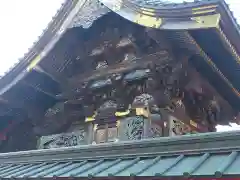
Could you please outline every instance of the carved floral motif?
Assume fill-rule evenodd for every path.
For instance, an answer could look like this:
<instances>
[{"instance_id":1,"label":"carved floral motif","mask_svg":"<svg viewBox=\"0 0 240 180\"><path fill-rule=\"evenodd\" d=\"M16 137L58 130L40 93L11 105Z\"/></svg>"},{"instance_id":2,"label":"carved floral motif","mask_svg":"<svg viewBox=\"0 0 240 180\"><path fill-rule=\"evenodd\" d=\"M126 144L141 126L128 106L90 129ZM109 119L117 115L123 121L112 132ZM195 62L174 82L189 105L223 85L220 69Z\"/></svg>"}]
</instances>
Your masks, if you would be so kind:
<instances>
[{"instance_id":1,"label":"carved floral motif","mask_svg":"<svg viewBox=\"0 0 240 180\"><path fill-rule=\"evenodd\" d=\"M75 146L85 144L85 131L83 130L81 131L79 131L70 133L56 134L57 135L44 136L40 138L39 149L46 149L53 148L68 147Z\"/></svg>"},{"instance_id":2,"label":"carved floral motif","mask_svg":"<svg viewBox=\"0 0 240 180\"><path fill-rule=\"evenodd\" d=\"M125 135L126 135L128 140L138 140L142 139L143 135L144 127L144 118L143 118L139 116L135 116L137 117L132 117L125 119L128 121L127 126L127 128L125 130Z\"/></svg>"}]
</instances>

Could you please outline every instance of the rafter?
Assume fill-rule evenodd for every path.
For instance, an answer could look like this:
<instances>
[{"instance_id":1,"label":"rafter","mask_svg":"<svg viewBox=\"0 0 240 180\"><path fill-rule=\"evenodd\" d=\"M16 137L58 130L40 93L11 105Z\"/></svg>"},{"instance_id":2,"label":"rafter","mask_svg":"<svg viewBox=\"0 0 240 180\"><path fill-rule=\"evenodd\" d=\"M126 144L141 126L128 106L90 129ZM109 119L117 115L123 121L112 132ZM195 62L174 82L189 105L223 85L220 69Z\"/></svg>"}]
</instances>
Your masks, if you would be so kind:
<instances>
[{"instance_id":1,"label":"rafter","mask_svg":"<svg viewBox=\"0 0 240 180\"><path fill-rule=\"evenodd\" d=\"M25 85L34 89L35 90L44 94L55 99L56 99L56 95L53 94L49 92L47 92L44 90L36 86L32 85L32 84L27 82L23 80L22 82L21 80L21 84Z\"/></svg>"},{"instance_id":2,"label":"rafter","mask_svg":"<svg viewBox=\"0 0 240 180\"><path fill-rule=\"evenodd\" d=\"M55 82L63 89L66 89L64 88L68 87L68 81L65 77L55 74L57 73L48 72L43 68L40 66L36 66L34 69L35 71L48 77Z\"/></svg>"},{"instance_id":3,"label":"rafter","mask_svg":"<svg viewBox=\"0 0 240 180\"><path fill-rule=\"evenodd\" d=\"M37 65L38 66L34 67L34 70L39 73L41 73L47 76L53 80L54 81L58 83L60 83L60 81L55 77L51 74L42 69L41 67Z\"/></svg>"}]
</instances>

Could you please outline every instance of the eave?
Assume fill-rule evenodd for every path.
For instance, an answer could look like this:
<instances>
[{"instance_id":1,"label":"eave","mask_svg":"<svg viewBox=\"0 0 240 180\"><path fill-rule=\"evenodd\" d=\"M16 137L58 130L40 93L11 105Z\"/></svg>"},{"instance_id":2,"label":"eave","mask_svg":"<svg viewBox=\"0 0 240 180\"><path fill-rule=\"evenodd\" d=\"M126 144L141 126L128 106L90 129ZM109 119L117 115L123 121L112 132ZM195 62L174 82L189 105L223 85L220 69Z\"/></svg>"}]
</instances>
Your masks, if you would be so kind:
<instances>
[{"instance_id":1,"label":"eave","mask_svg":"<svg viewBox=\"0 0 240 180\"><path fill-rule=\"evenodd\" d=\"M219 11L221 12L222 16L220 24L220 27L225 34L229 41L239 54L240 52L240 46L239 42L240 34L240 28L239 24L238 24L236 19L233 14L233 13L229 8L226 2L224 1L220 1Z\"/></svg>"},{"instance_id":2,"label":"eave","mask_svg":"<svg viewBox=\"0 0 240 180\"><path fill-rule=\"evenodd\" d=\"M224 48L218 49L219 52L226 51L225 56L229 58L220 66L220 60L215 58L216 54L208 53L202 43L199 44L198 39L194 38L195 44L199 47L199 51L203 58L225 83L232 91L238 100L240 97L239 89L240 85L236 80L238 76L239 61L239 57L236 49L227 38L222 29L224 27L226 29L223 22L226 18L229 19L228 25L237 31L240 29L236 26L236 22L233 18L225 2L220 0L201 1L189 3L169 4L164 5L159 3L157 0L149 3L137 3L134 1L119 1L99 0L107 7L121 16L131 21L146 27L155 28L162 30L184 30L189 32L190 36L196 31L204 31L204 33L213 30L216 32L218 39L224 44ZM227 70L228 63L234 64L231 69ZM235 40L240 39L239 36L234 36ZM238 109L239 107L239 103L237 103ZM202 40L203 36L199 39Z\"/></svg>"},{"instance_id":3,"label":"eave","mask_svg":"<svg viewBox=\"0 0 240 180\"><path fill-rule=\"evenodd\" d=\"M234 60L238 61L238 54L231 42L233 42L231 37L229 35L230 40L227 40L223 30L219 28L225 26L221 19L230 19L230 25L235 29L237 28L234 20L225 3L225 2L218 0L202 1L190 3L171 4L163 5L158 2L146 4L142 3L138 4L128 1L124 1L124 4L120 1L99 0L105 5L114 12L133 22L137 23L144 26L153 27L160 29L173 30L184 30L184 27L189 27L185 30L196 30L214 28L219 35L220 39L225 43L226 47L231 53ZM51 51L56 44L65 34L77 13L81 12L81 9L89 0L83 1L72 1L65 4L59 14L65 11L64 15L57 15L54 21L55 25L54 30L51 31L51 28L47 29L46 33L50 31L52 36L48 35L47 41L42 40L46 35L44 34L37 44L41 44L42 49L38 49L38 51L30 50L35 53L29 60L30 55L26 56L25 61L21 61L8 73L0 81L0 94L3 94L25 77L32 71L38 71L39 67L38 66L39 62L43 60L47 61L46 55ZM206 58L209 62L211 67L232 91L235 97L240 97L239 88L233 83L231 78L216 66L215 60L208 56L201 46L196 42L199 47L199 52L204 52L207 56ZM213 17L214 21L203 25L197 21L202 18L206 20L205 15ZM178 23L180 26L172 26L173 19L177 19L178 21L185 20L185 23ZM186 26L186 17L191 17L187 23L190 26ZM163 27L160 22L165 22ZM56 24L57 21L61 22ZM48 76L52 79L51 75ZM46 43L41 43L43 41ZM161 21L159 21L159 17Z\"/></svg>"},{"instance_id":4,"label":"eave","mask_svg":"<svg viewBox=\"0 0 240 180\"><path fill-rule=\"evenodd\" d=\"M47 53L53 48L55 44L61 37L65 32L66 27L71 23L71 17L70 20L68 18L75 15L76 13L76 9L79 9L79 1L77 0L68 0L70 1L65 1L65 2L60 9L41 36L40 36L38 41L34 43L33 47L31 48L27 54L25 54L23 58L2 77L1 76L0 83L0 95L4 94L7 91L16 84L22 79L37 65L40 60L44 58ZM80 6L85 2L81 1Z\"/></svg>"},{"instance_id":5,"label":"eave","mask_svg":"<svg viewBox=\"0 0 240 180\"><path fill-rule=\"evenodd\" d=\"M191 3L170 4L164 5L157 1L147 4L143 3L137 4L134 2L126 1L125 0L123 4L121 0L117 1L100 0L101 2L113 11L121 15L125 18L129 20L147 26L150 24L144 24L145 18L147 14L149 20L153 23L155 17L161 17L162 20L170 22L170 24L162 26L160 29L182 29L186 24L179 25L182 27L174 27L171 25L171 19L176 18L180 19L190 15L193 16L199 16L210 13L217 12L219 7L226 11L229 16L229 12L227 10L226 5L223 1L217 0L206 1L202 1ZM1 79L0 84L1 89L0 94L4 93L26 75L30 71L46 56L66 31L75 16L88 1L87 0L79 2L75 0L71 1L67 1L63 6L52 22L49 27L37 43L30 51L25 57L24 60L20 61L14 68ZM196 23L190 22L193 29L203 28ZM203 27L206 28L213 27L216 25L208 25ZM233 26L237 23L233 21ZM141 18L142 14L144 18Z\"/></svg>"},{"instance_id":6,"label":"eave","mask_svg":"<svg viewBox=\"0 0 240 180\"><path fill-rule=\"evenodd\" d=\"M1 78L0 83L0 94L3 94L16 84L20 80L26 76L40 61L44 59L44 58L51 50L58 41L64 34L68 28L72 21L75 16L81 9L89 0L79 1L73 0L71 1L66 1L55 17L38 41L34 45L30 50L19 63L18 63ZM190 4L184 4L183 7L188 6L192 6L191 2ZM165 8L166 11L169 8Z\"/></svg>"},{"instance_id":7,"label":"eave","mask_svg":"<svg viewBox=\"0 0 240 180\"><path fill-rule=\"evenodd\" d=\"M122 176L129 177L142 176L159 177L174 177L195 178L205 176L215 178L230 176L232 177L240 174L239 168L240 158L240 136L239 132L229 132L224 133L198 134L194 135L141 140L142 141L134 141L83 146L43 150L38 150L0 154L0 177L7 178L19 178L23 177L27 178L52 177L102 177L109 178Z\"/></svg>"}]
</instances>

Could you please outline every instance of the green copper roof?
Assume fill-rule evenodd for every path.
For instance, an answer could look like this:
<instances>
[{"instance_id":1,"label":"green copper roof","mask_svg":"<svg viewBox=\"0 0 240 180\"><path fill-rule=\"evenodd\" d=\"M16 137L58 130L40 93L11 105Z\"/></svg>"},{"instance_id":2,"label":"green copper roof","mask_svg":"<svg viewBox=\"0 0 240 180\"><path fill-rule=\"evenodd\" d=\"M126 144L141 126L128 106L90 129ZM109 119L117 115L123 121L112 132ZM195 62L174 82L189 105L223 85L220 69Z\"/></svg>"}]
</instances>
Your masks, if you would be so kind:
<instances>
[{"instance_id":1,"label":"green copper roof","mask_svg":"<svg viewBox=\"0 0 240 180\"><path fill-rule=\"evenodd\" d=\"M0 178L17 178L26 177L30 178L43 177L52 177L56 176L65 177L97 177L120 176L200 176L211 176L218 177L226 175L240 175L240 131L237 132L215 133L209 133L174 137L170 137L124 142L93 145L86 145L73 147L53 149L8 153L0 154Z\"/></svg>"},{"instance_id":2,"label":"green copper roof","mask_svg":"<svg viewBox=\"0 0 240 180\"><path fill-rule=\"evenodd\" d=\"M13 177L16 178L27 177L31 178L42 177L70 177L68 176L77 177L96 177L119 176L188 176L194 176L205 175L216 176L240 174L240 153L235 151L234 152L209 154L210 153L199 153L190 155L162 156L140 157L128 158L124 159L119 158L113 159L106 159L90 160L71 162L60 162L42 163L20 164L14 164L4 165L0 167L0 178L9 178Z\"/></svg>"}]
</instances>

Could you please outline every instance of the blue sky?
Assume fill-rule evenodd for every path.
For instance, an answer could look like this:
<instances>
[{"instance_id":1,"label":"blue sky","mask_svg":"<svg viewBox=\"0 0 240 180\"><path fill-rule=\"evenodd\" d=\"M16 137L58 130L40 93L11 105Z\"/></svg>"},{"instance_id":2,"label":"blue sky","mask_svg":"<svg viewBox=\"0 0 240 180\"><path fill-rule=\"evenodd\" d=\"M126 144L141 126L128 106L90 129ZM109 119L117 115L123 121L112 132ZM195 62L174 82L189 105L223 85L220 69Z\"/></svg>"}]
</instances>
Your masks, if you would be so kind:
<instances>
[{"instance_id":1,"label":"blue sky","mask_svg":"<svg viewBox=\"0 0 240 180\"><path fill-rule=\"evenodd\" d=\"M64 0L2 0L0 7L0 20L1 24L0 33L0 54L1 58L0 63L0 76L4 74L11 67L18 62L20 58L24 55L32 45L34 41L38 40L38 37L47 26L56 12L60 7ZM226 0L233 12L239 23L240 23L240 0ZM240 127L233 124L232 127L225 127L219 126L218 129L222 131L240 129ZM170 0L175 1L181 2L183 0ZM185 0L188 1L194 1L192 0Z\"/></svg>"}]
</instances>

